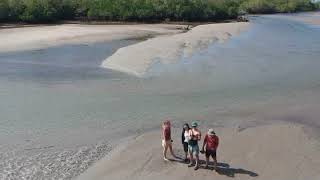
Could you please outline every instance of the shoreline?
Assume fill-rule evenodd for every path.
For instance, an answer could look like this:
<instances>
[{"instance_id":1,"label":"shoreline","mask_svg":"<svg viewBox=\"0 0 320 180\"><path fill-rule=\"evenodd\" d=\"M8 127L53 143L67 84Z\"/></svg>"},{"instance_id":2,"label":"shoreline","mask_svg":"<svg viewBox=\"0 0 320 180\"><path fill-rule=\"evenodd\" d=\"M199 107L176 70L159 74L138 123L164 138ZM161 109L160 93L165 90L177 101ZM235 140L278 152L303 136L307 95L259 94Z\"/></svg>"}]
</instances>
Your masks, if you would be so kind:
<instances>
[{"instance_id":1,"label":"shoreline","mask_svg":"<svg viewBox=\"0 0 320 180\"><path fill-rule=\"evenodd\" d=\"M202 166L197 172L179 160L174 160L167 162L163 161L159 132L156 130L144 133L141 135L129 138L110 152L107 156L97 162L77 178L79 180L85 180L89 179L102 180L112 179L116 180L153 179L187 180L197 178L205 180L215 178L223 180L232 177L239 179L255 179L259 180L276 179L281 179L285 180L294 179L316 179L320 177L318 173L320 169L320 161L312 157L318 157L320 153L317 149L320 149L320 141L310 137L304 130L304 126L300 124L288 123L283 122L270 125L262 125L245 129L217 127L215 130L221 140L218 150L218 172L212 171L212 166L209 170L202 167L204 162L204 155L200 155ZM180 129L173 128L173 133L174 149L179 158L183 156L182 148L180 144ZM204 127L200 127L204 136L206 130ZM272 164L272 166L267 166L267 164ZM296 147L288 151L292 147Z\"/></svg>"},{"instance_id":2,"label":"shoreline","mask_svg":"<svg viewBox=\"0 0 320 180\"><path fill-rule=\"evenodd\" d=\"M140 77L144 76L156 61L162 64L168 64L176 62L181 57L190 57L193 53L205 49L211 44L217 42L224 42L233 36L238 34L248 28L249 22L232 22L228 23L221 23L198 25L160 24L112 25L65 24L59 25L22 26L21 28L12 28L0 29L0 39L7 43L0 44L0 53L14 52L36 50L63 45L84 44L103 42L107 42L117 40L136 40L139 42L132 45L118 49L115 53L102 62L101 67ZM132 61L129 57L134 57L138 60ZM136 52L142 52L137 54Z\"/></svg>"},{"instance_id":3,"label":"shoreline","mask_svg":"<svg viewBox=\"0 0 320 180\"><path fill-rule=\"evenodd\" d=\"M187 25L194 27L200 25L213 24L230 23L234 23L238 22L237 19L227 19L229 20L208 21L191 21L193 22L185 21L154 21L156 22L138 21L96 21L94 20L90 21L74 20L70 20L60 21L52 23L34 23L16 22L12 22L0 23L0 30L3 29L19 28L32 27L52 26L63 25L160 25L184 25L189 26Z\"/></svg>"},{"instance_id":4,"label":"shoreline","mask_svg":"<svg viewBox=\"0 0 320 180\"><path fill-rule=\"evenodd\" d=\"M320 14L319 16L320 11L312 11L310 12L301 12L297 13L283 14L284 13L275 14L265 15L268 16L276 16L280 17L281 16L282 18L296 21L304 23L310 25L314 25L319 26L320 24Z\"/></svg>"},{"instance_id":5,"label":"shoreline","mask_svg":"<svg viewBox=\"0 0 320 180\"><path fill-rule=\"evenodd\" d=\"M154 23L126 22L114 21L116 22L94 21L90 22L74 21L62 21L57 23L39 24L17 23L0 23L0 39L8 44L0 44L0 53L31 50L35 50L62 45L85 43L90 43L117 40L136 39L144 39L151 36L154 37L164 35L169 35L187 32L193 28L200 25L233 23L241 23L234 20L225 20L227 21L211 22L188 22L178 21ZM72 30L76 32L80 30L84 32L72 34ZM14 37L10 35L19 36L19 41ZM47 37L42 37L46 35L51 36L51 38ZM31 35L34 39L27 38ZM63 30L64 27L67 30ZM103 37L108 36L110 37Z\"/></svg>"},{"instance_id":6,"label":"shoreline","mask_svg":"<svg viewBox=\"0 0 320 180\"><path fill-rule=\"evenodd\" d=\"M4 27L4 28L8 27L9 28L19 27L38 26L44 26L69 24L73 24L94 25L131 25L150 24L164 24L185 25L194 25L192 26L207 24L219 23L223 23L238 22L237 18L223 19L218 19L210 21L211 20L197 20L193 21L173 20L121 20L97 20L81 18L74 18L76 19L66 20L59 20L51 22L44 22L34 23L19 21L14 21L0 22L0 29Z\"/></svg>"},{"instance_id":7,"label":"shoreline","mask_svg":"<svg viewBox=\"0 0 320 180\"><path fill-rule=\"evenodd\" d=\"M187 32L164 36L160 36L129 46L118 49L114 54L106 59L101 65L101 67L122 72L139 77L143 77L152 68L153 64L171 64L179 61L181 57L190 57L195 53L208 48L208 46L214 43L224 43L233 36L235 36L249 28L250 23L244 22L238 22L236 23L227 23L213 24L199 25ZM135 61L132 61L131 57L135 57Z\"/></svg>"},{"instance_id":8,"label":"shoreline","mask_svg":"<svg viewBox=\"0 0 320 180\"><path fill-rule=\"evenodd\" d=\"M81 44L101 42L106 42L116 40L121 40L147 37L150 36L157 36L181 33L185 31L185 25L163 24L151 24L123 25L96 25L74 24L63 24L61 25L42 25L14 28L16 27L0 29L0 38L4 43L0 44L0 53L15 52L22 51L35 50L63 45Z\"/></svg>"}]
</instances>

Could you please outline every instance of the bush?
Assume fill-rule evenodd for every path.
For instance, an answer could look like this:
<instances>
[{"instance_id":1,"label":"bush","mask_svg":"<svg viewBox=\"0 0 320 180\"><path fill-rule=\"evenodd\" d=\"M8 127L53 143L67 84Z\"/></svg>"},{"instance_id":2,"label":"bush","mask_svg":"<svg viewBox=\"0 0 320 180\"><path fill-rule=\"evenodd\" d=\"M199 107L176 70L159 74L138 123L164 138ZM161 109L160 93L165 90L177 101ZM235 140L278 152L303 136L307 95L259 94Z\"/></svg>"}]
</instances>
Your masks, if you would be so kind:
<instances>
[{"instance_id":1,"label":"bush","mask_svg":"<svg viewBox=\"0 0 320 180\"><path fill-rule=\"evenodd\" d=\"M20 17L21 21L32 22L52 22L58 20L60 16L61 10L61 0L24 0L24 4L25 8L24 11Z\"/></svg>"},{"instance_id":2,"label":"bush","mask_svg":"<svg viewBox=\"0 0 320 180\"><path fill-rule=\"evenodd\" d=\"M23 13L25 9L25 6L22 0L8 0L9 4L9 13L8 20L11 21L19 21L20 19L20 17Z\"/></svg>"},{"instance_id":3,"label":"bush","mask_svg":"<svg viewBox=\"0 0 320 180\"><path fill-rule=\"evenodd\" d=\"M211 14L211 18L214 19L220 20L223 19L234 18L239 15L238 14L239 10L240 2L239 0L227 0L229 1L223 0L209 0L209 2L210 10L214 12L214 13Z\"/></svg>"},{"instance_id":4,"label":"bush","mask_svg":"<svg viewBox=\"0 0 320 180\"><path fill-rule=\"evenodd\" d=\"M74 19L76 15L77 11L77 10L79 7L79 5L78 0L62 0L61 3L59 10L58 18L61 19Z\"/></svg>"},{"instance_id":5,"label":"bush","mask_svg":"<svg viewBox=\"0 0 320 180\"><path fill-rule=\"evenodd\" d=\"M9 16L9 5L8 0L0 0L0 21L7 21Z\"/></svg>"},{"instance_id":6,"label":"bush","mask_svg":"<svg viewBox=\"0 0 320 180\"><path fill-rule=\"evenodd\" d=\"M308 11L313 10L315 9L315 5L309 0L245 0L241 5L241 9L251 13L284 13L289 12Z\"/></svg>"},{"instance_id":7,"label":"bush","mask_svg":"<svg viewBox=\"0 0 320 180\"><path fill-rule=\"evenodd\" d=\"M242 10L251 13L264 13L287 12L291 12L311 10L316 8L315 4L311 3L311 0L0 0L0 21L21 21L37 23L38 22L53 22L59 20L79 18L86 18L90 20L103 20L126 21L161 21L165 20L188 21L211 21L235 18Z\"/></svg>"},{"instance_id":8,"label":"bush","mask_svg":"<svg viewBox=\"0 0 320 180\"><path fill-rule=\"evenodd\" d=\"M163 20L167 18L174 20L196 20L207 19L208 17L207 5L208 5L207 0L94 0L89 2L87 1L83 1L81 9L85 9L89 18L92 19L120 20Z\"/></svg>"}]
</instances>

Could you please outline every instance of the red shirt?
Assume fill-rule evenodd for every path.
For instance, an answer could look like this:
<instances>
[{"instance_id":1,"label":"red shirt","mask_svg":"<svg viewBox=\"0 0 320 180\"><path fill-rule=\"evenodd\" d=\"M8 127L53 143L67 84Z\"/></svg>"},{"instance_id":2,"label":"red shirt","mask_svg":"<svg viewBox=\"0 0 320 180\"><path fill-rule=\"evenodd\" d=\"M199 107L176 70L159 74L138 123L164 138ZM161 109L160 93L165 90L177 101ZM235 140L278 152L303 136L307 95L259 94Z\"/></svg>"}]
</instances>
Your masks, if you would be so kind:
<instances>
[{"instance_id":1,"label":"red shirt","mask_svg":"<svg viewBox=\"0 0 320 180\"><path fill-rule=\"evenodd\" d=\"M172 140L171 139L171 130L169 126L165 126L167 127L164 127L163 132L165 142L166 141Z\"/></svg>"},{"instance_id":2,"label":"red shirt","mask_svg":"<svg viewBox=\"0 0 320 180\"><path fill-rule=\"evenodd\" d=\"M204 139L204 143L206 144L206 149L209 150L216 150L219 144L219 140L218 136L214 135L212 136L206 135Z\"/></svg>"}]
</instances>

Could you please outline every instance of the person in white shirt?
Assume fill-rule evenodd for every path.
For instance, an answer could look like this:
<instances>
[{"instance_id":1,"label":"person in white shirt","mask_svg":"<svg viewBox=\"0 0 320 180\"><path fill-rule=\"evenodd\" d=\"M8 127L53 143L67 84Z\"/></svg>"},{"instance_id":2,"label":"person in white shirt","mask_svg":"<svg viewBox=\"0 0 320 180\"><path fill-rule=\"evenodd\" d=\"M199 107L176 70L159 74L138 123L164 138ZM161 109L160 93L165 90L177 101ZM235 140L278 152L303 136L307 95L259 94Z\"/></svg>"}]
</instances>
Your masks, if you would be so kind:
<instances>
[{"instance_id":1,"label":"person in white shirt","mask_svg":"<svg viewBox=\"0 0 320 180\"><path fill-rule=\"evenodd\" d=\"M190 139L190 137L189 132L190 128L188 123L187 123L183 125L183 128L181 138L182 143L185 154L185 158L184 161L187 162L188 162L189 158L188 160L188 143Z\"/></svg>"}]
</instances>

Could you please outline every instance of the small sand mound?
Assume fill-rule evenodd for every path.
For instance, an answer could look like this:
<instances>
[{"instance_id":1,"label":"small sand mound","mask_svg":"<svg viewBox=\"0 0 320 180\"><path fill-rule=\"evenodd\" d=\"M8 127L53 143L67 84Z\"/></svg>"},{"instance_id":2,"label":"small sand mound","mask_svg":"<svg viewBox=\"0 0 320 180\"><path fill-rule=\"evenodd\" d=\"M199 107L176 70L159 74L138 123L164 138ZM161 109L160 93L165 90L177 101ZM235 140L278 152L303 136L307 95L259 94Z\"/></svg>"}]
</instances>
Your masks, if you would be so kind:
<instances>
[{"instance_id":1,"label":"small sand mound","mask_svg":"<svg viewBox=\"0 0 320 180\"><path fill-rule=\"evenodd\" d=\"M128 179L133 180L161 180L165 179L170 180L184 180L199 179L203 180L220 179L230 179L230 177L237 179L246 179L268 180L272 179L291 180L303 179L313 180L320 179L320 146L319 141L313 139L306 135L301 126L286 124L255 127L243 130L222 128L216 129L217 134L220 136L221 142L218 153L219 169L217 172L210 169L201 168L197 171L187 167L184 163L177 161L164 162L161 156L161 149L159 132L148 133L132 140L128 145L124 145L109 156L99 162L79 178L79 180L124 180ZM180 143L178 130L175 130L174 149L182 158L182 148ZM204 160L204 156L201 155L200 159Z\"/></svg>"}]
</instances>

